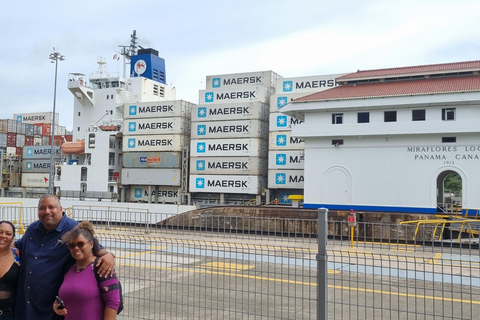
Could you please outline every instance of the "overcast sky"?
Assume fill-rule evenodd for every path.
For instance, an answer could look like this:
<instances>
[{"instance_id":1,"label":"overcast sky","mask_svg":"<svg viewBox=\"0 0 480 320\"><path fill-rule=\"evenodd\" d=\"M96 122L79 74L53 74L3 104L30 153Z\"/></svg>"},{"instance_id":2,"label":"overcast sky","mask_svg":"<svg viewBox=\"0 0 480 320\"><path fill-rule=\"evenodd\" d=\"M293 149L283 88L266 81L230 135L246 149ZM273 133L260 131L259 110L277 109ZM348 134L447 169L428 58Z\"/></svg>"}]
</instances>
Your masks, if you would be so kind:
<instances>
[{"instance_id":1,"label":"overcast sky","mask_svg":"<svg viewBox=\"0 0 480 320\"><path fill-rule=\"evenodd\" d=\"M50 112L53 106L54 66L48 58L54 47L67 58L58 65L57 110L60 114L60 124L72 129L73 95L67 90L68 74L77 72L87 74L97 71L97 59L102 56L106 59L109 72L122 72L121 61L112 60L120 45L129 45L131 32L136 29L139 46L155 48L166 61L167 83L176 87L178 98L198 104L198 91L205 89L205 76L210 75L272 70L285 77L315 76L384 68L475 60L480 60L480 0L421 0L411 1L393 0L334 1L314 0L238 0L190 0L186 1L140 0L135 1L111 0L55 1L21 0L2 2L0 14L1 63L0 84L0 119L12 119L14 113Z\"/></svg>"}]
</instances>

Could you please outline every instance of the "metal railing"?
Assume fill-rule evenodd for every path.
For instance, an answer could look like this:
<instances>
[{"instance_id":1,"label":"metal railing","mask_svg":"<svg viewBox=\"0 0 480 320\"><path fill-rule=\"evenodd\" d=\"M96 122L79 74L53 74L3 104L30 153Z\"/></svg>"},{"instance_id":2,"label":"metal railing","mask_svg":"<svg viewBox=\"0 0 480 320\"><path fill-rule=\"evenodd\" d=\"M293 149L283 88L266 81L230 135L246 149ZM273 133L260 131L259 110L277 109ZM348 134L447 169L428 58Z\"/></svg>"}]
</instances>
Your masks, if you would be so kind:
<instances>
[{"instance_id":1,"label":"metal railing","mask_svg":"<svg viewBox=\"0 0 480 320\"><path fill-rule=\"evenodd\" d=\"M97 234L102 244L116 255L116 269L123 286L125 309L118 319L375 319L477 319L480 312L480 258L477 238L467 234L461 243L456 243L456 234L446 226L442 241L432 240L433 226L423 226L419 232L414 225L409 225L357 222L354 228L345 221L326 220L322 227L322 219L294 219L186 214L172 216L122 209L71 208L76 220L88 219L94 221ZM19 221L13 209L1 211L2 219ZM35 211L23 207L23 217L27 219L32 216ZM415 241L411 241L416 231Z\"/></svg>"}]
</instances>

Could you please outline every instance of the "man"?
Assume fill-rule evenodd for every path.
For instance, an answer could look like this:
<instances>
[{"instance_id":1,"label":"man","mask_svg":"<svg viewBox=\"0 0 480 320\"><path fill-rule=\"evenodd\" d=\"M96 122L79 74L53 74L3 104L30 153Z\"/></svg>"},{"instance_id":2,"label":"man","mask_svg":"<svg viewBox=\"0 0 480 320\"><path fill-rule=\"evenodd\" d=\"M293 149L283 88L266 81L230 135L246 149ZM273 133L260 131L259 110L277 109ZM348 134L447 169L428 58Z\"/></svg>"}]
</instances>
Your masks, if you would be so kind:
<instances>
[{"instance_id":1,"label":"man","mask_svg":"<svg viewBox=\"0 0 480 320\"><path fill-rule=\"evenodd\" d=\"M51 194L46 194L40 200L38 206L38 214L39 220L31 224L21 239L15 242L15 246L20 250L21 266L16 298L15 319L20 320L44 320L57 319L53 311L53 302L63 281L67 266L74 261L65 244L60 243L62 235L74 228L79 223L67 217L63 212L58 197ZM101 277L113 273L114 256L103 248L99 253L99 272Z\"/></svg>"}]
</instances>

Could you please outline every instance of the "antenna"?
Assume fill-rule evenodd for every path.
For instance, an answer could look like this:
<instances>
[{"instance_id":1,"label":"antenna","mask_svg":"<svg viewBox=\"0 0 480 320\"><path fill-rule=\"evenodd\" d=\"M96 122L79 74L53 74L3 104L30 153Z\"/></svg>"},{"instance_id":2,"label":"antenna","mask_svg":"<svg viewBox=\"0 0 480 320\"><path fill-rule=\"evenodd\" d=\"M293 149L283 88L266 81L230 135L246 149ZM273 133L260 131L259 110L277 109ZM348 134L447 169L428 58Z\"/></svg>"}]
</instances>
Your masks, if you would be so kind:
<instances>
[{"instance_id":1,"label":"antenna","mask_svg":"<svg viewBox=\"0 0 480 320\"><path fill-rule=\"evenodd\" d=\"M122 48L120 53L123 57L123 75L121 76L125 77L126 71L126 65L130 63L131 57L137 54L138 47L137 41L138 39L136 35L136 30L133 30L133 32L131 35L131 41L130 46L119 45L120 48Z\"/></svg>"}]
</instances>

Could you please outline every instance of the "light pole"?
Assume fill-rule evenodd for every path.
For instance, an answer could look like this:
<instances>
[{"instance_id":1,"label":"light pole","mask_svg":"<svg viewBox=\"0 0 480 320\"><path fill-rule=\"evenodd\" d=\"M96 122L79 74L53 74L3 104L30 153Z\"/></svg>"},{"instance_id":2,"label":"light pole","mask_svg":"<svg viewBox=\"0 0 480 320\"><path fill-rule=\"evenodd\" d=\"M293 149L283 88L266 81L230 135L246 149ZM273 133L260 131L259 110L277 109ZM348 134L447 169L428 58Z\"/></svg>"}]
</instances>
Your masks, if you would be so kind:
<instances>
[{"instance_id":1,"label":"light pole","mask_svg":"<svg viewBox=\"0 0 480 320\"><path fill-rule=\"evenodd\" d=\"M55 75L54 90L53 107L53 111L51 129L51 144L50 165L48 191L49 195L53 193L54 183L54 172L55 168L54 161L54 144L55 124L56 98L57 78L58 60L62 61L66 58L58 52L55 51L55 48L53 48L54 53L51 53L49 57L51 61L51 63L55 63Z\"/></svg>"}]
</instances>

